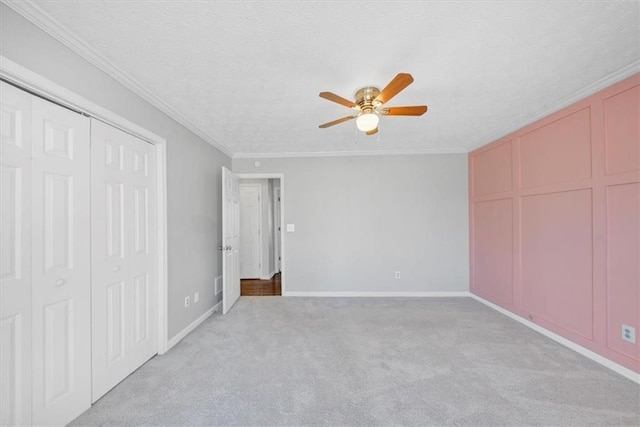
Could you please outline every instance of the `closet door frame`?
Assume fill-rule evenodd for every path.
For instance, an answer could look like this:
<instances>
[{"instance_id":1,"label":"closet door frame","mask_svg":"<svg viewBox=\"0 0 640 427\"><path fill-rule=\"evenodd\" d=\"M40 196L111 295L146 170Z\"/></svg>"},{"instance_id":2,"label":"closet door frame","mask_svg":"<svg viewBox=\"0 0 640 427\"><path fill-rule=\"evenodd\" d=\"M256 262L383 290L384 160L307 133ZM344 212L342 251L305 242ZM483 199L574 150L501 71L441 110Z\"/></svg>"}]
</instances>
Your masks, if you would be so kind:
<instances>
[{"instance_id":1,"label":"closet door frame","mask_svg":"<svg viewBox=\"0 0 640 427\"><path fill-rule=\"evenodd\" d=\"M18 64L0 54L0 78L10 83L56 103L99 120L133 135L154 145L156 152L156 174L157 194L156 207L158 216L156 229L158 256L157 262L158 310L158 354L162 354L169 350L168 331L168 289L167 280L168 276L167 253L167 215L166 140L118 115Z\"/></svg>"}]
</instances>

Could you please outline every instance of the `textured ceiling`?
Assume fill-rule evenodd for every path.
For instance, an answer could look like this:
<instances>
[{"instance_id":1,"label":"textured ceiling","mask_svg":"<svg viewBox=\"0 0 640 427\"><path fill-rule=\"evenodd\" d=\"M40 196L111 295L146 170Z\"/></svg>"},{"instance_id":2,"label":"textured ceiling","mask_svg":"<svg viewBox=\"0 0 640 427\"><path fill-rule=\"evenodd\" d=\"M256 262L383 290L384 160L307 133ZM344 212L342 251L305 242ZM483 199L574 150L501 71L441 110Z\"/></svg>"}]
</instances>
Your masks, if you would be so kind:
<instances>
[{"instance_id":1,"label":"textured ceiling","mask_svg":"<svg viewBox=\"0 0 640 427\"><path fill-rule=\"evenodd\" d=\"M640 57L639 2L507 2L503 1L449 2L244 1L55 1L31 2L173 110L201 134L238 155L253 153L312 153L370 151L464 151L486 143L556 107L594 83L624 69L637 68ZM320 91L331 91L349 99L361 86L383 86L399 72L410 72L416 81L387 105L427 104L430 110L422 117L382 117L379 136L356 135L354 120L322 131L317 125L349 114L351 110L317 97Z\"/></svg>"}]
</instances>

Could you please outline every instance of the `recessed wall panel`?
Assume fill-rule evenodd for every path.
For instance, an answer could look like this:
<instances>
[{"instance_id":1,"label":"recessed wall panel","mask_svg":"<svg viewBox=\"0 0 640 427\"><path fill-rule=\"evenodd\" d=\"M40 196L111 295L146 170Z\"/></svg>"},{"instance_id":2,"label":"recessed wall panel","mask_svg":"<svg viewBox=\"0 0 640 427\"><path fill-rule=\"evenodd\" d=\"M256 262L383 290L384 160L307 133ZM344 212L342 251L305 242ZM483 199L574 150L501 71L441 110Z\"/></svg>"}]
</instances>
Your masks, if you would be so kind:
<instances>
[{"instance_id":1,"label":"recessed wall panel","mask_svg":"<svg viewBox=\"0 0 640 427\"><path fill-rule=\"evenodd\" d=\"M640 182L606 187L607 249L607 305L608 347L639 361L640 340L633 344L621 339L621 328L623 324L636 328L639 337L640 335L640 196Z\"/></svg>"},{"instance_id":2,"label":"recessed wall panel","mask_svg":"<svg viewBox=\"0 0 640 427\"><path fill-rule=\"evenodd\" d=\"M612 174L640 170L640 86L636 86L604 100L605 151L606 174Z\"/></svg>"},{"instance_id":3,"label":"recessed wall panel","mask_svg":"<svg viewBox=\"0 0 640 427\"><path fill-rule=\"evenodd\" d=\"M590 108L586 108L528 132L520 137L520 174L522 188L531 188L548 185L568 182L591 177L591 153Z\"/></svg>"},{"instance_id":4,"label":"recessed wall panel","mask_svg":"<svg viewBox=\"0 0 640 427\"><path fill-rule=\"evenodd\" d=\"M499 145L489 150L477 154L472 157L472 172L473 170L472 182L473 196L480 196L496 193L505 192L512 190L512 143L510 141Z\"/></svg>"},{"instance_id":5,"label":"recessed wall panel","mask_svg":"<svg viewBox=\"0 0 640 427\"><path fill-rule=\"evenodd\" d=\"M592 340L593 329L592 224L592 198L591 189L580 190L528 196L521 199L521 283L524 308L537 316L556 324L567 330Z\"/></svg>"},{"instance_id":6,"label":"recessed wall panel","mask_svg":"<svg viewBox=\"0 0 640 427\"><path fill-rule=\"evenodd\" d=\"M512 234L512 199L505 199L473 203L473 288L488 297L496 299L511 305L513 296L512 279L513 265L512 248L513 241Z\"/></svg>"}]
</instances>

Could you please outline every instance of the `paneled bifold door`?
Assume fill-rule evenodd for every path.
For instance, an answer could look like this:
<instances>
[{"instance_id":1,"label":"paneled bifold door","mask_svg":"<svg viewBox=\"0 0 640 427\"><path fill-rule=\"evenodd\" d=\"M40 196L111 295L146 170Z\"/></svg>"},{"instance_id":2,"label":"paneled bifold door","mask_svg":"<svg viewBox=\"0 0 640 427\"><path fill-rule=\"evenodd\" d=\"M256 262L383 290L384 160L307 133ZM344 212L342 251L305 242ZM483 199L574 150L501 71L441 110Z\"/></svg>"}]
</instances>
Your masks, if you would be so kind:
<instances>
[{"instance_id":1,"label":"paneled bifold door","mask_svg":"<svg viewBox=\"0 0 640 427\"><path fill-rule=\"evenodd\" d=\"M91 368L90 325L90 166L89 162L90 144L89 118L26 93L1 82L2 94L2 239L0 299L0 382L1 386L0 407L2 425L47 424L65 424L90 407Z\"/></svg>"},{"instance_id":2,"label":"paneled bifold door","mask_svg":"<svg viewBox=\"0 0 640 427\"><path fill-rule=\"evenodd\" d=\"M1 81L0 224L0 425L60 425L68 423L89 408L91 404L157 352L157 229L155 147L113 127L32 95Z\"/></svg>"},{"instance_id":3,"label":"paneled bifold door","mask_svg":"<svg viewBox=\"0 0 640 427\"><path fill-rule=\"evenodd\" d=\"M93 376L92 401L98 399L157 352L157 337L156 232L157 227L155 150L152 145L93 118L91 127L92 149L91 157L92 177L92 367Z\"/></svg>"}]
</instances>

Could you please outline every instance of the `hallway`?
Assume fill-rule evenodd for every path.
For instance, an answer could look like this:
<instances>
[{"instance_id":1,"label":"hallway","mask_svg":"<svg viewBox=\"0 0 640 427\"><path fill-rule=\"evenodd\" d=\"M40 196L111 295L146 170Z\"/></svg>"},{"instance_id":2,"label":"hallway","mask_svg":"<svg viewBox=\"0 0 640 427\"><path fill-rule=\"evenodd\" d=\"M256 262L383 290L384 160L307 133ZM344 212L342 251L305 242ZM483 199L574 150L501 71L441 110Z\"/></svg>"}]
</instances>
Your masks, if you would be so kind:
<instances>
[{"instance_id":1,"label":"hallway","mask_svg":"<svg viewBox=\"0 0 640 427\"><path fill-rule=\"evenodd\" d=\"M276 273L271 280L247 279L241 280L241 296L281 296L281 273Z\"/></svg>"}]
</instances>

